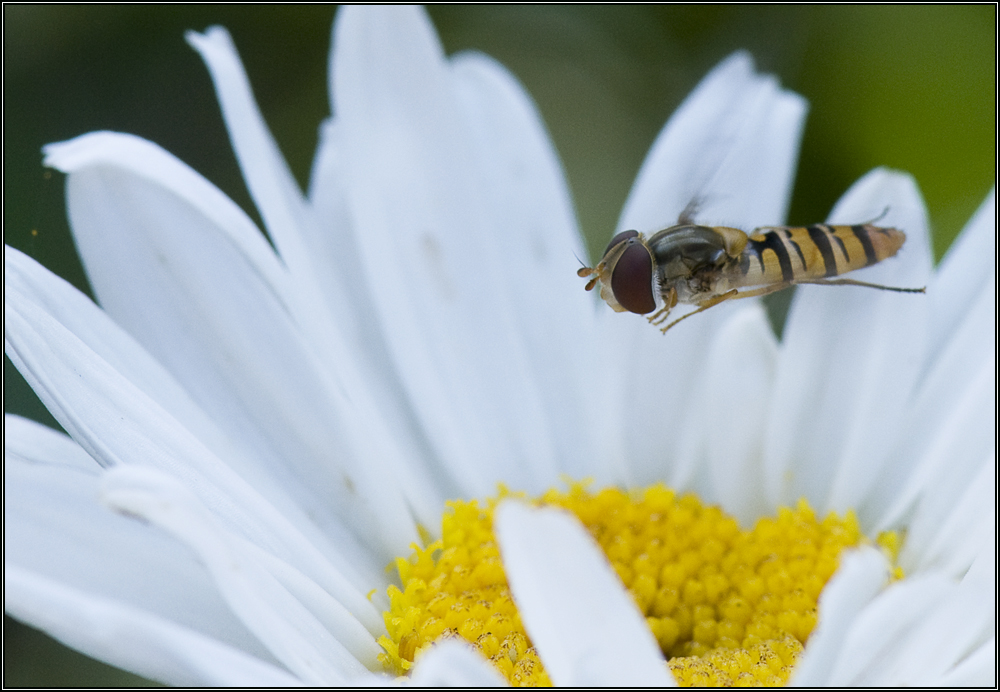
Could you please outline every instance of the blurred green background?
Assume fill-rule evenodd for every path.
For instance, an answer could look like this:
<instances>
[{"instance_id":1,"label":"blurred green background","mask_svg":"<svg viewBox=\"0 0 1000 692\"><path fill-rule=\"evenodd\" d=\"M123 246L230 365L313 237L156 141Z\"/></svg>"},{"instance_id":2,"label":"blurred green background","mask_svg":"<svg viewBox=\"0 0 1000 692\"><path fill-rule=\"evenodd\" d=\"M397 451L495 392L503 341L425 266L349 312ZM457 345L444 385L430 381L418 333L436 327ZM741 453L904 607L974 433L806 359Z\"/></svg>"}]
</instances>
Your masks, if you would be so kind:
<instances>
[{"instance_id":1,"label":"blurred green background","mask_svg":"<svg viewBox=\"0 0 1000 692\"><path fill-rule=\"evenodd\" d=\"M749 49L762 70L777 74L785 86L804 95L811 104L788 223L802 224L823 220L841 193L872 167L884 165L913 173L925 196L933 225L935 253L939 259L996 180L996 7L991 5L946 7L440 7L429 10L447 52L476 48L495 57L513 71L537 102L564 164L592 255L605 245L648 146L679 102L713 66L735 49ZM221 23L229 29L241 54L261 108L301 185L306 185L320 120L328 114L325 80L333 7L4 6L4 240L89 293L65 218L62 176L42 169L40 147L99 128L130 132L157 142L214 182L257 220L228 143L206 70L183 39L183 31ZM4 616L4 686L89 686L142 684L143 680L92 661ZM56 425L4 357L4 409Z\"/></svg>"}]
</instances>

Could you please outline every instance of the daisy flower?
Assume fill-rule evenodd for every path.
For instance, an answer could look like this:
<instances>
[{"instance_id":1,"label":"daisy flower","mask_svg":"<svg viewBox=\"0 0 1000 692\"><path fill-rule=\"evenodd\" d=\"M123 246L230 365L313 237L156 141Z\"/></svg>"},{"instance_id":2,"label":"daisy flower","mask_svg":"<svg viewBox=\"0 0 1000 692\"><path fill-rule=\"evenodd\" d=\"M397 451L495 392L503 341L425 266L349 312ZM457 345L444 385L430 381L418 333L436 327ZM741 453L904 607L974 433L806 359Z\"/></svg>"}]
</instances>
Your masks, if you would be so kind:
<instances>
[{"instance_id":1,"label":"daisy flower","mask_svg":"<svg viewBox=\"0 0 1000 692\"><path fill-rule=\"evenodd\" d=\"M67 174L67 202L74 238L101 308L17 250L5 248L5 351L69 436L12 415L5 416L5 609L89 655L162 682L183 685L335 685L406 668L420 684L486 684L530 673L558 684L671 684L664 652L681 682L708 682L765 668L801 685L995 683L995 200L992 192L936 272L932 267L924 206L912 179L876 169L848 191L828 219L843 224L877 218L908 233L900 256L856 274L865 282L928 287L927 297L848 288L801 287L779 344L756 300L722 305L662 335L637 316L613 314L582 291L576 258L585 256L559 163L529 97L501 66L480 54L445 57L426 15L413 8L343 8L336 21L330 67L331 117L323 126L307 195L298 189L261 117L229 35L217 27L188 37L212 75L235 152L268 237L218 189L156 145L132 136L100 131L46 148L46 164ZM654 230L671 222L696 197L700 223L754 228L784 218L806 105L737 53L711 72L664 127L639 174L617 229ZM434 646L415 638L432 620L416 610L444 565L437 587L465 579L491 590L490 612L469 613ZM649 539L633 522L611 539L581 528L640 513L683 530ZM726 555L756 553L751 571L727 571ZM424 600L462 612L461 590ZM824 536L807 561L797 531ZM765 642L765 632L801 632L801 640ZM492 664L455 640L463 637L494 658ZM530 496L576 512L531 507ZM494 642L484 619L511 636ZM794 604L812 589L819 605ZM395 559L400 582L383 569Z\"/></svg>"}]
</instances>

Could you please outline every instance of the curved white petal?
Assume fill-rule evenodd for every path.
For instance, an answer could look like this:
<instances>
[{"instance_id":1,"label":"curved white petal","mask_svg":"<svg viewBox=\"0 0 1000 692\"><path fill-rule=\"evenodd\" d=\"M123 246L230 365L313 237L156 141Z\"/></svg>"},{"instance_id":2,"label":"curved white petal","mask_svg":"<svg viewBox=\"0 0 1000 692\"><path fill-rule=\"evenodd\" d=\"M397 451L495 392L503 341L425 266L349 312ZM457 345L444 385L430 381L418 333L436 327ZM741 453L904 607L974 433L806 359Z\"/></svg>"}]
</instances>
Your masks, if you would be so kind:
<instances>
[{"instance_id":1,"label":"curved white petal","mask_svg":"<svg viewBox=\"0 0 1000 692\"><path fill-rule=\"evenodd\" d=\"M65 466L89 473L96 473L101 467L99 463L70 438L53 430L47 426L17 415L4 413L4 456L11 456L27 461L34 461Z\"/></svg>"},{"instance_id":2,"label":"curved white petal","mask_svg":"<svg viewBox=\"0 0 1000 692\"><path fill-rule=\"evenodd\" d=\"M633 228L646 233L671 225L690 202L698 200L697 221L713 225L736 225L751 228L779 223L784 217L788 205L807 104L801 96L782 89L774 76L757 74L749 53L736 52L714 68L676 110L649 151L623 210L617 231Z\"/></svg>"},{"instance_id":3,"label":"curved white petal","mask_svg":"<svg viewBox=\"0 0 1000 692\"><path fill-rule=\"evenodd\" d=\"M533 509L509 500L496 509L494 526L510 588L526 630L539 653L554 684L574 686L674 686L675 682L668 671L658 646L644 620L600 550L576 519L564 511L551 509Z\"/></svg>"},{"instance_id":4,"label":"curved white petal","mask_svg":"<svg viewBox=\"0 0 1000 692\"><path fill-rule=\"evenodd\" d=\"M161 406L189 432L277 507L314 543L332 556L348 547L343 542L338 551L330 545L328 536L324 535L289 496L284 485L278 482L268 463L268 458L260 455L258 450L224 434L168 372L88 298L62 279L54 275L29 257L10 247L5 247L5 287L10 291L17 291L41 307L122 376ZM352 573L358 564L356 560L340 560L339 569Z\"/></svg>"},{"instance_id":5,"label":"curved white petal","mask_svg":"<svg viewBox=\"0 0 1000 692\"><path fill-rule=\"evenodd\" d=\"M151 469L122 467L107 472L102 483L102 499L115 510L142 518L168 531L194 550L211 573L224 598L241 619L282 663L309 684L318 685L336 684L348 676L364 674L365 670L359 658L373 665L378 648L371 636L344 611L339 619L340 630L332 632L291 592L283 585L281 579L264 567L248 545L228 535L181 484L161 472Z\"/></svg>"},{"instance_id":6,"label":"curved white petal","mask_svg":"<svg viewBox=\"0 0 1000 692\"><path fill-rule=\"evenodd\" d=\"M539 383L547 414L546 418L559 451L560 468L578 478L594 474L593 462L606 456L595 449L600 418L597 398L593 396L593 383L603 379L598 359L593 304L576 272L586 254L577 230L572 204L560 163L533 103L511 74L495 61L481 54L467 53L452 58L452 71L459 103L472 132L475 155L479 158L492 244L491 250L504 268L506 280L494 290L508 292L526 342L534 379Z\"/></svg>"},{"instance_id":7,"label":"curved white petal","mask_svg":"<svg viewBox=\"0 0 1000 692\"><path fill-rule=\"evenodd\" d=\"M878 596L861 612L844 637L844 642L825 684L850 686L892 684L886 676L896 659L912 645L909 635L934 609L939 602L953 589L953 585L939 575L915 577L894 585Z\"/></svg>"},{"instance_id":8,"label":"curved white petal","mask_svg":"<svg viewBox=\"0 0 1000 692\"><path fill-rule=\"evenodd\" d=\"M962 575L986 546L995 543L997 498L996 489L996 452L992 451L981 459L979 472L971 478L966 487L950 483L939 493L931 491L925 494L915 511L900 560L905 569L915 570L937 568L949 575Z\"/></svg>"},{"instance_id":9,"label":"curved white petal","mask_svg":"<svg viewBox=\"0 0 1000 692\"><path fill-rule=\"evenodd\" d=\"M913 470L906 483L898 487L893 500L882 518L882 524L895 527L905 520L915 521L917 530L914 548L906 547L903 555L904 567L908 567L923 548L929 547L925 542L934 534L929 530L941 523L967 490L980 471L984 459L995 459L996 399L996 362L992 360L982 364L980 372L961 393L951 409L940 413L935 432L925 448L911 459ZM927 515L917 522L914 513Z\"/></svg>"},{"instance_id":10,"label":"curved white petal","mask_svg":"<svg viewBox=\"0 0 1000 692\"><path fill-rule=\"evenodd\" d=\"M68 173L68 203L75 238L101 306L171 372L230 437L265 455L283 483L295 490L302 505L321 520L331 509L368 544L384 543L388 557L417 539L417 532L388 467L402 454L348 369L340 380L323 366L296 324L298 301L284 269L249 220L212 185L158 147L135 137L97 132L47 149L47 163Z\"/></svg>"},{"instance_id":11,"label":"curved white petal","mask_svg":"<svg viewBox=\"0 0 1000 692\"><path fill-rule=\"evenodd\" d=\"M317 280L345 340L355 343L367 358L376 382L398 400L390 402L393 407L408 411L409 404L398 380L399 376L386 346L383 327L377 318L377 311L362 264L348 192L349 169L345 156L344 129L334 116L321 124L318 145L311 174L309 195L313 224L304 229L304 237L312 261L324 270L318 272Z\"/></svg>"},{"instance_id":12,"label":"curved white petal","mask_svg":"<svg viewBox=\"0 0 1000 692\"><path fill-rule=\"evenodd\" d=\"M446 640L434 646L417 660L410 677L410 684L420 687L498 687L507 686L506 681L500 677L495 668L467 645L453 640Z\"/></svg>"},{"instance_id":13,"label":"curved white petal","mask_svg":"<svg viewBox=\"0 0 1000 692\"><path fill-rule=\"evenodd\" d=\"M371 410L360 419L386 419L391 425L396 446L402 450L419 442L403 407L398 384L386 375L393 373L385 358L381 335L364 325L370 315L357 312L365 288L343 283L330 268L356 260L356 252L346 257L330 257L314 250L325 241L320 235L331 230L318 222L314 208L306 202L258 109L238 55L226 29L212 26L203 35L188 31L187 40L200 53L210 71L242 173L297 294L298 326L311 342L316 355L341 379L346 379L356 407L360 396L372 397ZM416 455L408 455L402 461L375 451L394 467L391 476L402 479L398 485L425 521L429 516L429 503L438 500L426 474L419 473ZM326 265L321 259L335 260Z\"/></svg>"},{"instance_id":14,"label":"curved white petal","mask_svg":"<svg viewBox=\"0 0 1000 692\"><path fill-rule=\"evenodd\" d=\"M705 502L720 504L744 526L752 526L757 518L771 511L764 501L762 446L767 412L778 349L778 345L763 307L757 302L742 308L720 327L705 360L705 371L688 396L694 419L701 422L696 431L678 430L690 442L682 448L678 470L681 475L694 479L693 486Z\"/></svg>"},{"instance_id":15,"label":"curved white petal","mask_svg":"<svg viewBox=\"0 0 1000 692\"><path fill-rule=\"evenodd\" d=\"M995 538L983 545L983 550L968 572L958 581L932 570L916 575L894 584L863 609L844 637L841 649L825 685L881 686L925 685L928 681L946 677L989 640L995 632L996 575Z\"/></svg>"},{"instance_id":16,"label":"curved white petal","mask_svg":"<svg viewBox=\"0 0 1000 692\"><path fill-rule=\"evenodd\" d=\"M419 522L429 527L437 524L441 507L447 498L461 495L451 474L432 451L403 386L396 364L389 353L384 334L364 273L347 198L346 165L343 154L343 130L332 117L321 126L319 147L313 166L310 196L313 224L303 230L311 260L322 269L317 276L319 288L334 313L334 321L341 338L355 353L354 361L359 379L364 381L382 416L393 431L399 446L414 452L393 469ZM332 349L327 359L343 369L345 362L336 363Z\"/></svg>"},{"instance_id":17,"label":"curved white petal","mask_svg":"<svg viewBox=\"0 0 1000 692\"><path fill-rule=\"evenodd\" d=\"M204 443L242 473L256 475L264 472L260 465L250 466L257 459L250 455L240 454L170 374L137 343L88 298L67 282L50 272L28 256L13 248L4 246L4 275L5 289L18 292L43 309L138 388L151 397Z\"/></svg>"},{"instance_id":18,"label":"curved white petal","mask_svg":"<svg viewBox=\"0 0 1000 692\"><path fill-rule=\"evenodd\" d=\"M943 675L939 677L921 681L922 685L932 688L961 687L997 687L997 643L995 635L981 645L972 653Z\"/></svg>"},{"instance_id":19,"label":"curved white petal","mask_svg":"<svg viewBox=\"0 0 1000 692\"><path fill-rule=\"evenodd\" d=\"M888 579L888 565L884 557L877 551L871 548L863 548L844 557L838 570L824 588L819 600L819 620L789 682L792 686L822 686L827 684L846 640L847 634L858 616L884 586Z\"/></svg>"},{"instance_id":20,"label":"curved white petal","mask_svg":"<svg viewBox=\"0 0 1000 692\"><path fill-rule=\"evenodd\" d=\"M883 529L899 521L910 510L924 482L928 479L927 470L919 462L944 437L949 435L949 422L971 391L988 387L980 396L989 396L988 386L993 382L993 398L995 398L994 364L996 360L996 285L994 276L984 283L966 311L965 316L931 362L906 411L899 438L888 459L877 486L886 490L870 496L864 514L877 517L876 526ZM960 448L949 450L962 454L967 461L973 462L982 442L993 438L993 434L981 434L955 440L963 446L968 445L964 452ZM969 478L949 462L945 462L952 473L950 481L961 483ZM984 433L995 429L995 421L985 420ZM975 473L974 468L960 462L966 472ZM935 487L929 484L928 489L934 493Z\"/></svg>"},{"instance_id":21,"label":"curved white petal","mask_svg":"<svg viewBox=\"0 0 1000 692\"><path fill-rule=\"evenodd\" d=\"M494 251L488 203L472 134L456 95L452 70L422 9L344 7L336 17L333 64L333 107L346 161L350 208L362 258L389 347L414 409L435 450L467 496L487 493L501 475L519 487L538 490L558 473L556 454L538 384L531 378L530 358L504 285L509 271Z\"/></svg>"},{"instance_id":22,"label":"curved white petal","mask_svg":"<svg viewBox=\"0 0 1000 692\"><path fill-rule=\"evenodd\" d=\"M803 98L781 89L774 77L755 74L750 56L737 52L717 66L679 107L659 135L641 168L616 230L654 231L672 225L691 201L699 202L695 217L701 223L750 228L781 223L787 207L806 107ZM717 328L738 308L736 303L717 307L663 335L639 316L602 313L602 328L609 332L606 358L620 370L612 375L607 408L617 414L610 424L621 427L622 455L631 467L627 481L640 484L663 480L683 488L691 481L685 470L673 468L685 444L679 431L696 430L710 436L703 423L692 416L686 393L692 391Z\"/></svg>"},{"instance_id":23,"label":"curved white petal","mask_svg":"<svg viewBox=\"0 0 1000 692\"><path fill-rule=\"evenodd\" d=\"M93 460L90 469L81 469L74 459L86 453L62 433L35 431L32 439L49 438L34 449L24 449L26 442L17 435L27 424L8 425L13 417L7 415L9 437L5 441L4 557L7 566L25 570L55 582L83 597L110 600L157 618L161 618L267 661L271 660L265 649L230 612L202 567L189 552L161 532L115 515L99 504L98 493L101 470ZM7 606L17 607L17 594L7 591ZM42 627L45 623L28 620L33 626Z\"/></svg>"},{"instance_id":24,"label":"curved white petal","mask_svg":"<svg viewBox=\"0 0 1000 692\"><path fill-rule=\"evenodd\" d=\"M791 504L804 495L820 510L856 508L872 491L895 437L886 431L898 431L922 364L926 342L928 306L925 296L851 287L802 286L797 289L784 331L765 444L766 480L769 500L775 504ZM830 223L857 223L878 217L889 206L882 224L907 230L907 241L899 256L850 275L860 280L900 287L926 287L930 274L931 261L924 206L910 177L878 169L856 183L831 213Z\"/></svg>"},{"instance_id":25,"label":"curved white petal","mask_svg":"<svg viewBox=\"0 0 1000 692\"><path fill-rule=\"evenodd\" d=\"M991 279L995 284L996 270L996 191L994 187L943 258L929 292L932 309L932 327L928 355L932 359L957 330L957 326L966 318L969 308L975 303L975 297Z\"/></svg>"},{"instance_id":26,"label":"curved white petal","mask_svg":"<svg viewBox=\"0 0 1000 692\"><path fill-rule=\"evenodd\" d=\"M8 287L5 296L5 352L62 426L92 456L104 466L131 464L160 468L182 480L196 491L201 501L240 534L295 564L361 617L372 632L382 631L381 619L370 603L288 520L151 399L17 289Z\"/></svg>"},{"instance_id":27,"label":"curved white petal","mask_svg":"<svg viewBox=\"0 0 1000 692\"><path fill-rule=\"evenodd\" d=\"M907 636L906 646L899 648L898 654L887 661L884 673L878 677L864 682L880 685L922 685L926 681L944 676L966 657L996 634L996 590L995 539L955 587L942 595L933 610L914 624Z\"/></svg>"},{"instance_id":28,"label":"curved white petal","mask_svg":"<svg viewBox=\"0 0 1000 692\"><path fill-rule=\"evenodd\" d=\"M250 84L229 33L222 27L212 26L203 34L191 31L186 34L187 42L198 51L210 72L233 148L246 184L283 262L301 283L303 271L311 275L312 269L301 236L301 227L308 222L304 200L295 180L262 117L253 96Z\"/></svg>"},{"instance_id":29,"label":"curved white petal","mask_svg":"<svg viewBox=\"0 0 1000 692\"><path fill-rule=\"evenodd\" d=\"M989 538L967 574L956 582L936 571L920 574L893 585L883 593L875 595L885 577L884 561L874 550L866 549L868 556L850 555L824 592L820 604L820 623L813 635L792 681L795 685L835 685L890 686L926 684L928 680L944 679L952 675L984 675L980 663L973 662L963 669L970 656L983 658L982 647L990 644L990 636L995 630L996 573L995 566L995 537Z\"/></svg>"},{"instance_id":30,"label":"curved white petal","mask_svg":"<svg viewBox=\"0 0 1000 692\"><path fill-rule=\"evenodd\" d=\"M13 616L43 629L67 645L91 656L148 678L179 686L300 686L303 682L278 667L177 624L171 619L162 618L110 599L87 595L38 574L7 563L5 567L5 610Z\"/></svg>"}]
</instances>

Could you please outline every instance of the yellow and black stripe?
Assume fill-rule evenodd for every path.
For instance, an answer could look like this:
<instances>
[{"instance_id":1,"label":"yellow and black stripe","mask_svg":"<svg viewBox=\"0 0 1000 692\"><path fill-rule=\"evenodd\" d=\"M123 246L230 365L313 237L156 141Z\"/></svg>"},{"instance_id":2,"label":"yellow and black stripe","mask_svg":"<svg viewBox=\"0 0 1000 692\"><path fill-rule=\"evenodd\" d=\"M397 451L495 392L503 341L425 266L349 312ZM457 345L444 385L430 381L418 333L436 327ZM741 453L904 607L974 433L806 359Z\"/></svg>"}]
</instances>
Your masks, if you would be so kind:
<instances>
[{"instance_id":1,"label":"yellow and black stripe","mask_svg":"<svg viewBox=\"0 0 1000 692\"><path fill-rule=\"evenodd\" d=\"M784 284L833 277L872 265L896 254L905 241L905 234L897 229L877 227L872 225L828 225L819 224L806 227L773 227L756 229L749 237L747 244L737 261L741 277L731 277L732 286L745 286Z\"/></svg>"}]
</instances>

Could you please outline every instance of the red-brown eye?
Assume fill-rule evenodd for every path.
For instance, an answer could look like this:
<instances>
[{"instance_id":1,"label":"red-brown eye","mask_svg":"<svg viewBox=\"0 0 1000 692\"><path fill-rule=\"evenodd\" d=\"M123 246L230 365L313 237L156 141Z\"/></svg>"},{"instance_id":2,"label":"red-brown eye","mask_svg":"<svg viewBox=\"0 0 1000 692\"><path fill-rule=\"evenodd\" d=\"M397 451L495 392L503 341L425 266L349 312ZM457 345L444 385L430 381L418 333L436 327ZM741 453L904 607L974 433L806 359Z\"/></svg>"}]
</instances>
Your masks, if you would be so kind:
<instances>
[{"instance_id":1,"label":"red-brown eye","mask_svg":"<svg viewBox=\"0 0 1000 692\"><path fill-rule=\"evenodd\" d=\"M606 255L611 249L624 240L638 236L638 232L634 230L629 230L616 234L610 241L605 250L604 255Z\"/></svg>"},{"instance_id":2,"label":"red-brown eye","mask_svg":"<svg viewBox=\"0 0 1000 692\"><path fill-rule=\"evenodd\" d=\"M611 276L611 288L618 303L627 310L639 314L646 314L655 310L655 301L652 288L652 278L653 262L649 252L642 244L636 243L627 247L618 259Z\"/></svg>"}]
</instances>

